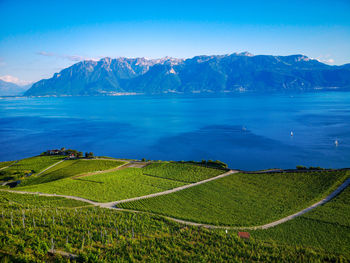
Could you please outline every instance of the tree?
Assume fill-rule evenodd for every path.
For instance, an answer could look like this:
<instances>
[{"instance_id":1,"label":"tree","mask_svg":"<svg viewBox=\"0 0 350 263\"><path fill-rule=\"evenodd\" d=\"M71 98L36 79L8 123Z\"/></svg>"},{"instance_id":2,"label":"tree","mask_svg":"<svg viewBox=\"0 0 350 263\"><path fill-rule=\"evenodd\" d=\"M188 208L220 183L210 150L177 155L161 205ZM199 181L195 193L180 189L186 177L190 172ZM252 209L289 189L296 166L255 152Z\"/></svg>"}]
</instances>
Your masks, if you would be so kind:
<instances>
[{"instance_id":1,"label":"tree","mask_svg":"<svg viewBox=\"0 0 350 263\"><path fill-rule=\"evenodd\" d=\"M85 154L85 158L94 158L94 156L93 152L86 152Z\"/></svg>"},{"instance_id":2,"label":"tree","mask_svg":"<svg viewBox=\"0 0 350 263\"><path fill-rule=\"evenodd\" d=\"M83 156L83 152L78 152L77 156L78 158L82 158Z\"/></svg>"},{"instance_id":3,"label":"tree","mask_svg":"<svg viewBox=\"0 0 350 263\"><path fill-rule=\"evenodd\" d=\"M308 168L305 166L301 165L297 165L296 168L298 170L305 170Z\"/></svg>"}]
</instances>

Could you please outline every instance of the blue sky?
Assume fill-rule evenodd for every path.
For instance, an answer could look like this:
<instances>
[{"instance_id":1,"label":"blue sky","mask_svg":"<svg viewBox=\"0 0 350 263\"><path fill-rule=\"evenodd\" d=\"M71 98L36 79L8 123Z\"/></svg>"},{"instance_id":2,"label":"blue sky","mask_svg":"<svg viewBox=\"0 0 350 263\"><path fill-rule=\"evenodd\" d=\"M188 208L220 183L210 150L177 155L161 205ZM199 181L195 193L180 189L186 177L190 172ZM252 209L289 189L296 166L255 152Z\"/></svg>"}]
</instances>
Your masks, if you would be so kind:
<instances>
[{"instance_id":1,"label":"blue sky","mask_svg":"<svg viewBox=\"0 0 350 263\"><path fill-rule=\"evenodd\" d=\"M185 58L197 55L224 54L247 51L254 54L268 54L279 55L302 54L336 65L350 63L350 0L315 1L311 0L305 1L255 1L251 0L241 1L175 1L120 1L90 0L80 1L35 1L0 0L0 77L7 76L8 80L12 79L18 82L39 80L50 77L56 72L83 59L98 59L102 57L140 57L157 58L167 56Z\"/></svg>"}]
</instances>

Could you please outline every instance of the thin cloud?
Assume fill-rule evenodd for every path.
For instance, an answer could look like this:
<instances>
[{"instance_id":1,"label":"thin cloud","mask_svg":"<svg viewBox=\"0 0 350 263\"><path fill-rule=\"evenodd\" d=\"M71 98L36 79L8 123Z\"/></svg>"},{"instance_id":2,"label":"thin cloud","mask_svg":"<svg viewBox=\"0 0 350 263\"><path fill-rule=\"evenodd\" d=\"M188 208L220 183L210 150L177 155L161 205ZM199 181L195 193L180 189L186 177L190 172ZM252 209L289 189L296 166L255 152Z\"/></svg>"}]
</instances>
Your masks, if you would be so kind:
<instances>
[{"instance_id":1,"label":"thin cloud","mask_svg":"<svg viewBox=\"0 0 350 263\"><path fill-rule=\"evenodd\" d=\"M41 51L36 53L39 55L49 57L54 57L63 59L67 59L71 61L78 62L76 61L89 60L97 60L93 58L89 58L81 56L75 55L70 55L60 54L49 52Z\"/></svg>"},{"instance_id":2,"label":"thin cloud","mask_svg":"<svg viewBox=\"0 0 350 263\"><path fill-rule=\"evenodd\" d=\"M330 58L331 59L323 60L327 63L333 64L335 61L334 59Z\"/></svg>"},{"instance_id":3,"label":"thin cloud","mask_svg":"<svg viewBox=\"0 0 350 263\"><path fill-rule=\"evenodd\" d=\"M18 78L10 75L6 75L4 76L0 76L0 79L4 81L13 83L19 85L26 85L32 83L31 81L27 81L21 80Z\"/></svg>"},{"instance_id":4,"label":"thin cloud","mask_svg":"<svg viewBox=\"0 0 350 263\"><path fill-rule=\"evenodd\" d=\"M318 61L321 62L329 64L334 64L335 62L335 61L332 57L331 59L331 55L327 54L326 55L322 55L317 58Z\"/></svg>"}]
</instances>

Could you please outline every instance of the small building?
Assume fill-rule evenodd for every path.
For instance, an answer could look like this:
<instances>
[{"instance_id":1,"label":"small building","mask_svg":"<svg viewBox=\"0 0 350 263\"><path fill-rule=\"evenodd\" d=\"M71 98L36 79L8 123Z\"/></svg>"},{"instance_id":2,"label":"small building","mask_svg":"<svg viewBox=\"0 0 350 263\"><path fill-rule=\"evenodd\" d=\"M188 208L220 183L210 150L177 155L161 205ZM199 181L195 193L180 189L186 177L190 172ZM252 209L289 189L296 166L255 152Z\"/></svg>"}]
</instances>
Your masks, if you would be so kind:
<instances>
[{"instance_id":1,"label":"small building","mask_svg":"<svg viewBox=\"0 0 350 263\"><path fill-rule=\"evenodd\" d=\"M249 232L238 232L238 237L248 239L250 238L250 236Z\"/></svg>"},{"instance_id":2,"label":"small building","mask_svg":"<svg viewBox=\"0 0 350 263\"><path fill-rule=\"evenodd\" d=\"M54 150L49 150L46 152L50 155L57 155L61 154L61 151L57 149L52 149Z\"/></svg>"}]
</instances>

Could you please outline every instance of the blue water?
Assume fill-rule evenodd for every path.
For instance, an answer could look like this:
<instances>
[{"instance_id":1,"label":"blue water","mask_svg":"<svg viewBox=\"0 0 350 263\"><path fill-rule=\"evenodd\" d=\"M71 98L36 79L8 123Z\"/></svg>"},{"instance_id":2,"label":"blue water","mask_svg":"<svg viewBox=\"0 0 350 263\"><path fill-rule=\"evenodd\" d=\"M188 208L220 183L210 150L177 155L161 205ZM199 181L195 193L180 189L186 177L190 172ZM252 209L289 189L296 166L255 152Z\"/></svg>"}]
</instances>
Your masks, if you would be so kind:
<instances>
[{"instance_id":1,"label":"blue water","mask_svg":"<svg viewBox=\"0 0 350 263\"><path fill-rule=\"evenodd\" d=\"M23 98L12 98L0 99L0 161L17 159L36 155L48 149L64 147L93 152L97 155L128 158L163 160L187 160L218 159L227 163L233 168L251 170L269 168L292 168L297 165L318 166L335 168L350 167L350 93L336 92L258 95L251 94L217 95L128 96L110 97ZM334 140L339 140L339 145L335 147ZM290 136L292 130L295 136Z\"/></svg>"}]
</instances>

